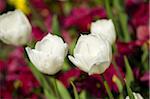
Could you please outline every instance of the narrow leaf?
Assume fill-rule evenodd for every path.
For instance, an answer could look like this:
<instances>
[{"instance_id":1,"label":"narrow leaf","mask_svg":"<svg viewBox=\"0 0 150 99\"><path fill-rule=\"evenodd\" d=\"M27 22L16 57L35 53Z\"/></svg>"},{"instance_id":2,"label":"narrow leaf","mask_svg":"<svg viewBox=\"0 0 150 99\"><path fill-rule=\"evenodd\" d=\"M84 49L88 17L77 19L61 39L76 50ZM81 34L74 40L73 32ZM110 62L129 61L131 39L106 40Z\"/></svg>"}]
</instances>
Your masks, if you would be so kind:
<instances>
[{"instance_id":1,"label":"narrow leaf","mask_svg":"<svg viewBox=\"0 0 150 99\"><path fill-rule=\"evenodd\" d=\"M115 75L113 75L112 80L117 86L120 93L122 92L123 88L122 84L119 78Z\"/></svg>"},{"instance_id":2,"label":"narrow leaf","mask_svg":"<svg viewBox=\"0 0 150 99\"><path fill-rule=\"evenodd\" d=\"M31 62L29 62L29 66L32 72L36 78L39 82L40 84L43 88L43 89L48 91L49 93L50 95L50 92L52 96L53 94L53 92L50 87L43 74L39 72ZM54 97L54 96L53 95L53 97Z\"/></svg>"},{"instance_id":3,"label":"narrow leaf","mask_svg":"<svg viewBox=\"0 0 150 99\"><path fill-rule=\"evenodd\" d=\"M130 65L129 64L128 60L126 56L124 56L125 65L126 71L126 82L130 87L131 82L134 81L134 78L132 70Z\"/></svg>"},{"instance_id":4,"label":"narrow leaf","mask_svg":"<svg viewBox=\"0 0 150 99\"><path fill-rule=\"evenodd\" d=\"M46 99L55 99L57 98L53 96L53 94L52 96L48 90L44 89L44 93L46 97Z\"/></svg>"},{"instance_id":5,"label":"narrow leaf","mask_svg":"<svg viewBox=\"0 0 150 99\"><path fill-rule=\"evenodd\" d=\"M79 98L82 99L87 99L86 95L86 91L85 90L81 91L81 93L79 94Z\"/></svg>"},{"instance_id":6,"label":"narrow leaf","mask_svg":"<svg viewBox=\"0 0 150 99\"><path fill-rule=\"evenodd\" d=\"M56 80L57 87L60 95L62 99L71 99L71 97L68 91L62 83L58 80Z\"/></svg>"},{"instance_id":7,"label":"narrow leaf","mask_svg":"<svg viewBox=\"0 0 150 99\"><path fill-rule=\"evenodd\" d=\"M53 34L60 36L61 35L60 32L59 23L58 18L55 14L52 19L52 28Z\"/></svg>"},{"instance_id":8,"label":"narrow leaf","mask_svg":"<svg viewBox=\"0 0 150 99\"><path fill-rule=\"evenodd\" d=\"M79 99L78 93L76 88L72 81L71 80L71 85L72 85L75 98L75 99Z\"/></svg>"},{"instance_id":9,"label":"narrow leaf","mask_svg":"<svg viewBox=\"0 0 150 99\"><path fill-rule=\"evenodd\" d=\"M135 99L131 89L127 83L126 84L127 92L130 99Z\"/></svg>"},{"instance_id":10,"label":"narrow leaf","mask_svg":"<svg viewBox=\"0 0 150 99\"><path fill-rule=\"evenodd\" d=\"M104 81L104 85L105 87L107 92L110 99L114 99L113 95L112 94L108 84L106 80Z\"/></svg>"},{"instance_id":11,"label":"narrow leaf","mask_svg":"<svg viewBox=\"0 0 150 99\"><path fill-rule=\"evenodd\" d=\"M131 40L131 38L128 31L128 25L127 20L128 22L127 17L127 15L125 13L121 12L119 13L119 17L122 29L124 38L124 41L127 42Z\"/></svg>"}]
</instances>

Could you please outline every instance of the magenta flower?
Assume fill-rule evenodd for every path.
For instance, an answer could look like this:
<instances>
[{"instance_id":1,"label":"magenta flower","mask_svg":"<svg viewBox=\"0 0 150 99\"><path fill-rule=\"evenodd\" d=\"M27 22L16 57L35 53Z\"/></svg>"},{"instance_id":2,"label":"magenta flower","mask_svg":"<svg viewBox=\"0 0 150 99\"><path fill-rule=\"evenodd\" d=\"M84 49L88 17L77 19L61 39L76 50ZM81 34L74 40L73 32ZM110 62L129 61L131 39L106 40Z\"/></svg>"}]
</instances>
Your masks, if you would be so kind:
<instances>
[{"instance_id":1,"label":"magenta flower","mask_svg":"<svg viewBox=\"0 0 150 99\"><path fill-rule=\"evenodd\" d=\"M95 18L106 18L106 14L103 8L101 7L93 8L79 7L81 8L76 8L72 9L71 13L64 21L64 26L65 28L74 27L74 26L76 27L83 32L84 31L85 31L89 30L90 26L90 24L93 20Z\"/></svg>"}]
</instances>

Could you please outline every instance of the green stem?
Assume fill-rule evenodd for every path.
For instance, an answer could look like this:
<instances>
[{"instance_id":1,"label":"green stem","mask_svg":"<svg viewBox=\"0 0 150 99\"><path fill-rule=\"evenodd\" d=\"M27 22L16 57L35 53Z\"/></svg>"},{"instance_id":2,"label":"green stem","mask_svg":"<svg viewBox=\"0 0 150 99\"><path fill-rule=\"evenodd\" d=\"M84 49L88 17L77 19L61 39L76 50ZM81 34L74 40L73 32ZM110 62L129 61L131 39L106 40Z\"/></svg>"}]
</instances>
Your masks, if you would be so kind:
<instances>
[{"instance_id":1,"label":"green stem","mask_svg":"<svg viewBox=\"0 0 150 99\"><path fill-rule=\"evenodd\" d=\"M119 12L119 18L122 30L124 38L124 41L127 42L131 40L131 38L128 31L128 23L127 14L126 16L125 12Z\"/></svg>"},{"instance_id":2,"label":"green stem","mask_svg":"<svg viewBox=\"0 0 150 99\"><path fill-rule=\"evenodd\" d=\"M108 15L108 17L112 19L112 14L111 11L112 13L110 5L110 0L104 0L106 9L106 11Z\"/></svg>"},{"instance_id":3,"label":"green stem","mask_svg":"<svg viewBox=\"0 0 150 99\"><path fill-rule=\"evenodd\" d=\"M53 82L54 83L54 87L56 92L56 96L60 98L59 99L61 98L61 96L59 92L56 80L55 78Z\"/></svg>"},{"instance_id":4,"label":"green stem","mask_svg":"<svg viewBox=\"0 0 150 99\"><path fill-rule=\"evenodd\" d=\"M107 81L105 79L103 74L102 77L104 84L106 90L110 99L114 99L114 98L113 94L112 94L109 86Z\"/></svg>"},{"instance_id":5,"label":"green stem","mask_svg":"<svg viewBox=\"0 0 150 99\"><path fill-rule=\"evenodd\" d=\"M135 99L131 89L127 83L126 84L127 92L130 99Z\"/></svg>"},{"instance_id":6,"label":"green stem","mask_svg":"<svg viewBox=\"0 0 150 99\"><path fill-rule=\"evenodd\" d=\"M120 34L120 30L117 20L116 21L115 17L113 17L112 9L110 4L110 0L104 0L104 2L106 10L108 17L108 18L112 19L113 22L116 30L117 36L120 38L118 39L122 39L122 38Z\"/></svg>"},{"instance_id":7,"label":"green stem","mask_svg":"<svg viewBox=\"0 0 150 99\"><path fill-rule=\"evenodd\" d=\"M72 81L70 82L73 88L74 95L75 99L79 99L79 96L76 88L73 82Z\"/></svg>"}]
</instances>

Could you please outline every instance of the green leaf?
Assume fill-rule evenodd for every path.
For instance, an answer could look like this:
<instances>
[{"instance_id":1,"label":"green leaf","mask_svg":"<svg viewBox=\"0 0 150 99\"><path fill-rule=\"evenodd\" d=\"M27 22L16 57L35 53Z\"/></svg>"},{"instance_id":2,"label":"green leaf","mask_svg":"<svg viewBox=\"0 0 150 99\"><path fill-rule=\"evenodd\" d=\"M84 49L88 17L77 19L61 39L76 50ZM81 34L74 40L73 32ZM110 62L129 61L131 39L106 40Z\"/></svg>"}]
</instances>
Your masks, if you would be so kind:
<instances>
[{"instance_id":1,"label":"green leaf","mask_svg":"<svg viewBox=\"0 0 150 99\"><path fill-rule=\"evenodd\" d=\"M126 84L127 92L130 99L135 99L132 91L127 82Z\"/></svg>"},{"instance_id":2,"label":"green leaf","mask_svg":"<svg viewBox=\"0 0 150 99\"><path fill-rule=\"evenodd\" d=\"M110 19L112 19L113 18L112 11L110 4L110 0L104 0L106 9L107 14Z\"/></svg>"},{"instance_id":3,"label":"green leaf","mask_svg":"<svg viewBox=\"0 0 150 99\"><path fill-rule=\"evenodd\" d=\"M71 67L70 66L67 58L65 58L63 66L62 71L68 71Z\"/></svg>"},{"instance_id":4,"label":"green leaf","mask_svg":"<svg viewBox=\"0 0 150 99\"><path fill-rule=\"evenodd\" d=\"M46 97L46 99L56 99L56 97L50 94L50 92L48 90L44 89L44 93Z\"/></svg>"},{"instance_id":5,"label":"green leaf","mask_svg":"<svg viewBox=\"0 0 150 99\"><path fill-rule=\"evenodd\" d=\"M130 87L131 82L134 81L134 78L132 70L130 65L129 64L128 60L126 56L124 56L125 65L126 71L126 82Z\"/></svg>"},{"instance_id":6,"label":"green leaf","mask_svg":"<svg viewBox=\"0 0 150 99\"><path fill-rule=\"evenodd\" d=\"M52 22L52 28L53 34L60 36L61 35L59 26L59 22L57 16L58 15L53 15Z\"/></svg>"},{"instance_id":7,"label":"green leaf","mask_svg":"<svg viewBox=\"0 0 150 99\"><path fill-rule=\"evenodd\" d=\"M122 84L119 78L115 75L113 75L113 79L112 77L113 83L114 81L117 86L120 93L122 92L123 88Z\"/></svg>"},{"instance_id":8,"label":"green leaf","mask_svg":"<svg viewBox=\"0 0 150 99\"><path fill-rule=\"evenodd\" d=\"M142 46L143 55L142 53L142 61L141 59L143 66L142 67L144 70L145 71L149 70L148 60L149 56L148 46L145 44Z\"/></svg>"},{"instance_id":9,"label":"green leaf","mask_svg":"<svg viewBox=\"0 0 150 99\"><path fill-rule=\"evenodd\" d=\"M75 98L75 99L79 99L79 96L76 88L72 81L71 80L71 85L72 85Z\"/></svg>"},{"instance_id":10,"label":"green leaf","mask_svg":"<svg viewBox=\"0 0 150 99\"><path fill-rule=\"evenodd\" d=\"M68 15L70 13L72 6L70 3L71 2L65 2L64 5L64 10L63 8L65 15Z\"/></svg>"},{"instance_id":11,"label":"green leaf","mask_svg":"<svg viewBox=\"0 0 150 99\"><path fill-rule=\"evenodd\" d=\"M110 99L114 99L113 95L112 94L109 86L106 80L104 81L104 85L105 87L107 92Z\"/></svg>"},{"instance_id":12,"label":"green leaf","mask_svg":"<svg viewBox=\"0 0 150 99\"><path fill-rule=\"evenodd\" d=\"M86 91L84 90L83 89L79 95L79 98L82 99L87 99L86 95Z\"/></svg>"},{"instance_id":13,"label":"green leaf","mask_svg":"<svg viewBox=\"0 0 150 99\"><path fill-rule=\"evenodd\" d=\"M46 80L43 74L35 68L35 66L30 62L29 61L28 65L30 68L32 72L36 78L38 80L40 84L43 88L43 90L47 90L49 93L49 95L50 93L52 97L52 94L54 98L54 94L50 87L50 86ZM47 92L47 94L48 94L48 93Z\"/></svg>"},{"instance_id":14,"label":"green leaf","mask_svg":"<svg viewBox=\"0 0 150 99\"><path fill-rule=\"evenodd\" d=\"M71 99L71 97L68 91L62 83L58 80L56 80L56 82L59 93L61 97L61 99Z\"/></svg>"},{"instance_id":15,"label":"green leaf","mask_svg":"<svg viewBox=\"0 0 150 99\"><path fill-rule=\"evenodd\" d=\"M120 11L124 11L124 6L122 2L120 1L122 0L113 0L113 6L116 8L118 12Z\"/></svg>"},{"instance_id":16,"label":"green leaf","mask_svg":"<svg viewBox=\"0 0 150 99\"><path fill-rule=\"evenodd\" d=\"M127 42L131 40L131 38L128 31L128 25L127 21L128 23L127 15L125 13L121 12L119 13L119 17L122 29L124 38L124 41Z\"/></svg>"},{"instance_id":17,"label":"green leaf","mask_svg":"<svg viewBox=\"0 0 150 99\"><path fill-rule=\"evenodd\" d=\"M70 54L73 55L74 50L77 40L78 39L74 39L70 45L69 50Z\"/></svg>"}]
</instances>

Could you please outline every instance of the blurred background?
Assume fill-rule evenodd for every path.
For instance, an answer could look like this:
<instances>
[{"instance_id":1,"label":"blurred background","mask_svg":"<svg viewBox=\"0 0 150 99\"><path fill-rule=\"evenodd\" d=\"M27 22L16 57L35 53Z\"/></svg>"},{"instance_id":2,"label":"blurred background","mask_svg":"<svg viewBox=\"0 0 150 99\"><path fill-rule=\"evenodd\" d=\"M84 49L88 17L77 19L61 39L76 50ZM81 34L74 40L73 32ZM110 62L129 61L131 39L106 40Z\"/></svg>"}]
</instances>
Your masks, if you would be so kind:
<instances>
[{"instance_id":1,"label":"blurred background","mask_svg":"<svg viewBox=\"0 0 150 99\"><path fill-rule=\"evenodd\" d=\"M113 60L116 64L120 71L123 77L127 77L127 73L126 64L130 64L130 76L133 75L133 78L128 77L131 81L131 87L133 91L141 94L145 98L143 99L148 99L149 91L149 73L148 55L150 47L149 32L149 4L148 0L0 0L0 15L9 11L12 11L16 9L20 9L27 16L30 21L32 25L32 33L29 41L28 46L34 46L35 42L40 40L49 32L53 34L58 35L64 38L65 42L67 42L69 46L69 54L73 54L73 49L80 34L90 34L90 27L91 23L99 19L112 19L115 25L117 36L117 40L113 47ZM24 46L17 46L7 45L0 41L0 99L22 99L26 98L33 99L41 99L45 98L41 86L33 75L28 66L28 60L24 50ZM66 57L64 64L63 70L56 74L55 77L61 81L65 86L70 91L71 95L73 94L71 84L70 86L69 79L73 80L76 86L79 93L85 92L89 99L93 98L102 99L107 96L102 80L96 75L89 76L85 73L76 68ZM119 89L117 85L117 80L118 76L112 62L109 69L103 74L111 87L111 91L117 96L119 92ZM128 61L123 60L125 55L128 59ZM53 32L55 29L55 33Z\"/></svg>"}]
</instances>

